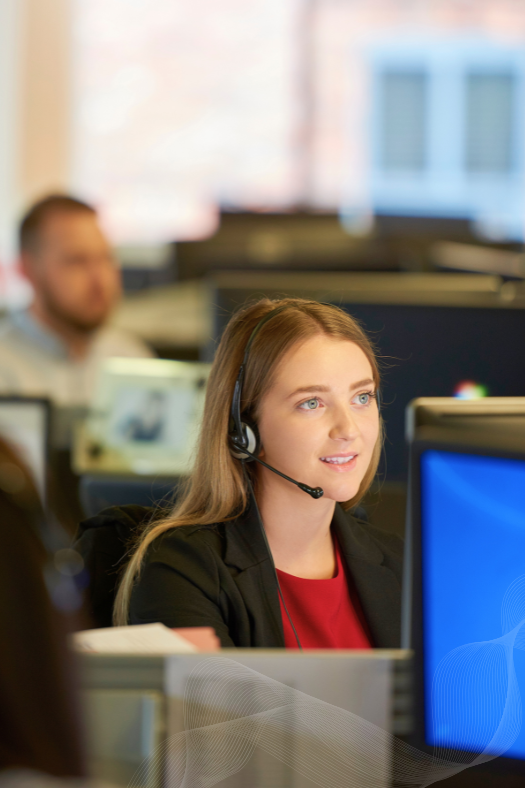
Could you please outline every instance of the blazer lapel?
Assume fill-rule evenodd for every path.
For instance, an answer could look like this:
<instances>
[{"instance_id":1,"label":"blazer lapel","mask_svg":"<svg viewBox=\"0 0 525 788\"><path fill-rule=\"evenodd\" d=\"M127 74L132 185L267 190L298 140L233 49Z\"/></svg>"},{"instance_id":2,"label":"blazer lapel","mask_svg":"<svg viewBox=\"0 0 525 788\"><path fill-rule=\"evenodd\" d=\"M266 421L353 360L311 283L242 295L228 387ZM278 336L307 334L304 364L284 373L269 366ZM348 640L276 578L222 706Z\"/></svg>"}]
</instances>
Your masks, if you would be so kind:
<instances>
[{"instance_id":1,"label":"blazer lapel","mask_svg":"<svg viewBox=\"0 0 525 788\"><path fill-rule=\"evenodd\" d=\"M366 531L366 526L362 525L336 504L332 526L333 532L337 536L342 553L353 580L374 640L373 645L380 648L400 648L401 609L400 585L393 571L383 564L384 556L382 550Z\"/></svg>"},{"instance_id":2,"label":"blazer lapel","mask_svg":"<svg viewBox=\"0 0 525 788\"><path fill-rule=\"evenodd\" d=\"M225 541L225 563L233 570L232 575L245 604L250 623L252 646L285 647L279 599L274 571L260 528L255 510L252 504L238 518L224 525ZM365 527L336 505L332 525L332 531L338 540L342 554L355 586L373 637L373 646L381 648L398 648L400 643L400 585L393 571L383 564L384 558L383 552L367 532Z\"/></svg>"},{"instance_id":3,"label":"blazer lapel","mask_svg":"<svg viewBox=\"0 0 525 788\"><path fill-rule=\"evenodd\" d=\"M224 525L226 544L224 560L227 565L237 570L231 574L245 603L250 623L252 646L285 647L280 606L274 569L260 528L255 508L252 504L236 519Z\"/></svg>"}]
</instances>

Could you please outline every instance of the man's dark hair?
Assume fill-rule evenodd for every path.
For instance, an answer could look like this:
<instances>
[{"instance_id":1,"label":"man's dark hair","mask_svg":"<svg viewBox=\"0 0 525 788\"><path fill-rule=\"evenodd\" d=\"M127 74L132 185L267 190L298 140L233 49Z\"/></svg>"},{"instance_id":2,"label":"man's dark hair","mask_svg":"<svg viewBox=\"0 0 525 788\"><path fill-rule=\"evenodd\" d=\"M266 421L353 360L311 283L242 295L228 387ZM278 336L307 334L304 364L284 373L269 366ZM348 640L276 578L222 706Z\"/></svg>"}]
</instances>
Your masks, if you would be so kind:
<instances>
[{"instance_id":1,"label":"man's dark hair","mask_svg":"<svg viewBox=\"0 0 525 788\"><path fill-rule=\"evenodd\" d=\"M96 215L96 210L89 204L67 195L56 194L48 196L32 205L22 218L19 227L19 247L21 252L34 251L38 244L39 236L43 225L48 218L55 214L62 213L88 212Z\"/></svg>"}]
</instances>

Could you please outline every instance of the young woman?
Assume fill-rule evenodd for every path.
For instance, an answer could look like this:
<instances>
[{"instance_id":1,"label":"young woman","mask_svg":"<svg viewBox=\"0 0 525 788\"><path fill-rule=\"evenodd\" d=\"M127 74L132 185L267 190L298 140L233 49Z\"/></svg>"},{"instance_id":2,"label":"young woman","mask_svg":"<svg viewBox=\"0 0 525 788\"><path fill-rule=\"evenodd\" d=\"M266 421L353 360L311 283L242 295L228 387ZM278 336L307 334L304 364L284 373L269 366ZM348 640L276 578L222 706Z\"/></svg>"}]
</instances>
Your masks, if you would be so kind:
<instances>
[{"instance_id":1,"label":"young woman","mask_svg":"<svg viewBox=\"0 0 525 788\"><path fill-rule=\"evenodd\" d=\"M398 539L354 518L350 513L370 486L377 468L382 442L381 420L378 405L379 372L371 345L359 325L344 311L329 305L292 298L278 301L263 300L238 312L230 321L220 342L209 380L196 462L186 489L170 516L143 529L118 591L115 607L115 624L161 622L170 627L213 626L224 647L357 648L400 646L401 543ZM248 435L259 433L260 446L244 443L235 402Z\"/></svg>"}]
</instances>

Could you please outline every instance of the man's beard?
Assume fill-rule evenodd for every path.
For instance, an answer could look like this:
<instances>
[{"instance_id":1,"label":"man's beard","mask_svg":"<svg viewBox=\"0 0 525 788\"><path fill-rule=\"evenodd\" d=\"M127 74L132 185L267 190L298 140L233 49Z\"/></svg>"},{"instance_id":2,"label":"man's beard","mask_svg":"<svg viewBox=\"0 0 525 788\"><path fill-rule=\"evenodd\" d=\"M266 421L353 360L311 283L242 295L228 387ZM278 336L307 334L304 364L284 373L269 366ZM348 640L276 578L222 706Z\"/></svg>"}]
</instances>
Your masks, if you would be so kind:
<instances>
[{"instance_id":1,"label":"man's beard","mask_svg":"<svg viewBox=\"0 0 525 788\"><path fill-rule=\"evenodd\" d=\"M92 333L102 326L106 321L108 314L108 310L91 317L83 317L63 307L54 297L50 292L43 293L43 299L45 307L52 319L67 326L71 330L79 334L87 335Z\"/></svg>"}]
</instances>

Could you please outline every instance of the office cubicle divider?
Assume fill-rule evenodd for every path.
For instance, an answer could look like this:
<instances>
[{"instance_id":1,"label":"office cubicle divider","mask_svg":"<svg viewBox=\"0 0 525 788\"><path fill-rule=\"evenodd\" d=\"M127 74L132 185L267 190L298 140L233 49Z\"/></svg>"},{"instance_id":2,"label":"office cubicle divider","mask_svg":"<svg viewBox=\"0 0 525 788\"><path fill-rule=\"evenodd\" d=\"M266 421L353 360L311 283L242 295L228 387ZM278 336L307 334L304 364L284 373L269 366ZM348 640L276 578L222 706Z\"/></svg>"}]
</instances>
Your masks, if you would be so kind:
<instances>
[{"instance_id":1,"label":"office cubicle divider","mask_svg":"<svg viewBox=\"0 0 525 788\"><path fill-rule=\"evenodd\" d=\"M367 774L351 782L355 788L389 785L392 736L404 737L411 727L410 654L402 651L314 651L297 654L283 650L242 649L217 653L163 656L81 655L82 682L88 720L91 768L98 776L134 788L179 788L186 769L187 784L219 783L225 788L280 786L284 788L302 788L319 781L321 769L323 784L336 786L341 778L348 784L353 770L366 762Z\"/></svg>"}]
</instances>

